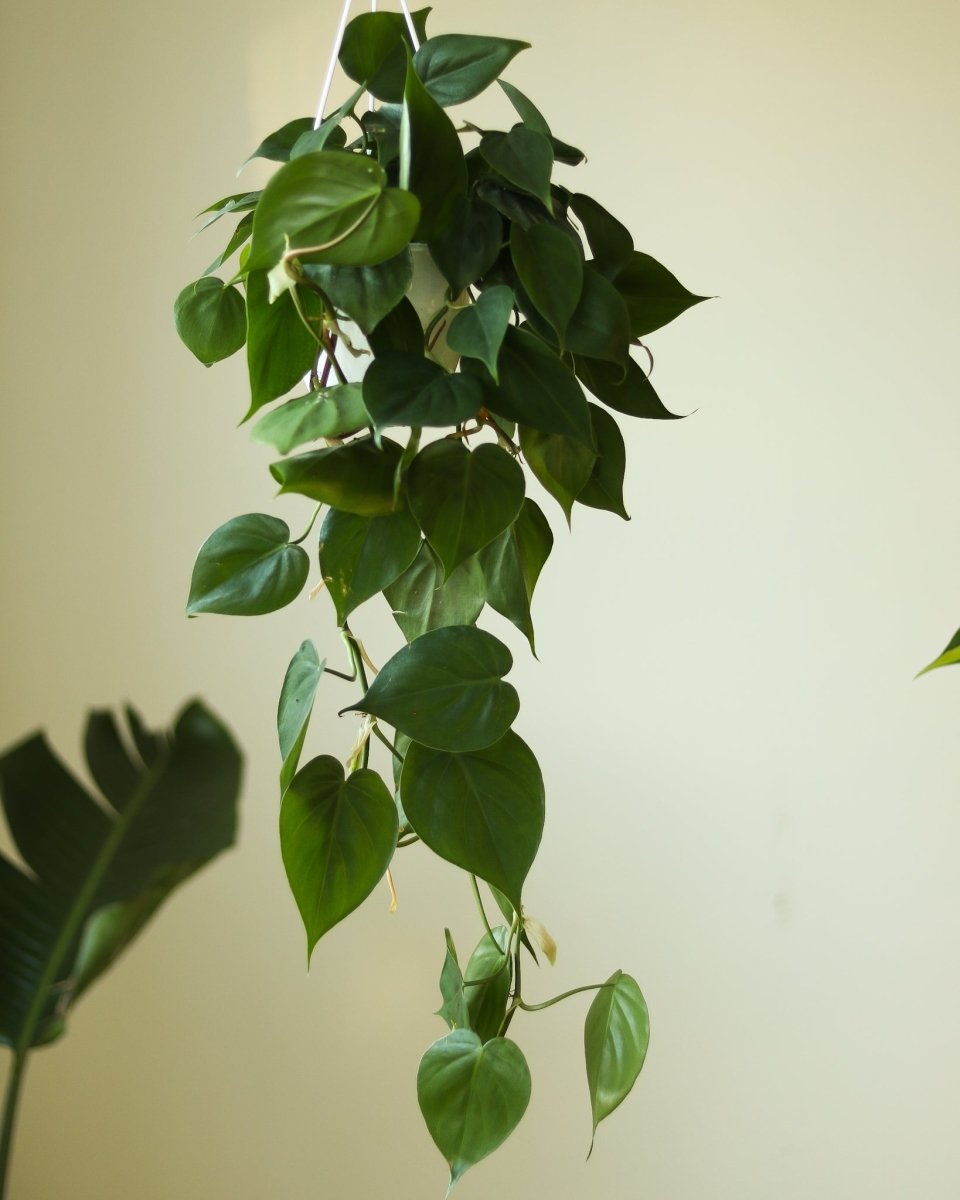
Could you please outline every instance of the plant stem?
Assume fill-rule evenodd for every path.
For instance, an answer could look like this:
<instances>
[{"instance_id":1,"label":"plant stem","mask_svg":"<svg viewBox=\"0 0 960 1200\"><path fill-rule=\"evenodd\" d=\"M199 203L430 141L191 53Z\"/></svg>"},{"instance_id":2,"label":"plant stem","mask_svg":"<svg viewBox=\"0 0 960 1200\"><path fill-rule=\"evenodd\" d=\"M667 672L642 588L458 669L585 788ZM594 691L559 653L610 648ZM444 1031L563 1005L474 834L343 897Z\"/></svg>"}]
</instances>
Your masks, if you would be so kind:
<instances>
[{"instance_id":1,"label":"plant stem","mask_svg":"<svg viewBox=\"0 0 960 1200\"><path fill-rule=\"evenodd\" d=\"M5 1091L2 1126L0 1133L0 1200L6 1195L7 1176L19 1097L25 1071L27 1058L27 1050L14 1052Z\"/></svg>"},{"instance_id":2,"label":"plant stem","mask_svg":"<svg viewBox=\"0 0 960 1200\"><path fill-rule=\"evenodd\" d=\"M544 1010L574 995L589 991L597 991L612 985L606 982L596 985L584 985L570 990L541 1003L535 1004L529 1004L521 1000L517 1000L518 1007L525 1011L531 1012Z\"/></svg>"},{"instance_id":3,"label":"plant stem","mask_svg":"<svg viewBox=\"0 0 960 1200\"><path fill-rule=\"evenodd\" d=\"M369 686L361 648L345 621L342 630L342 635L349 651L356 675L365 693ZM366 768L369 761L369 737L367 737L363 745L361 755L361 767Z\"/></svg>"},{"instance_id":4,"label":"plant stem","mask_svg":"<svg viewBox=\"0 0 960 1200\"><path fill-rule=\"evenodd\" d=\"M309 535L323 506L322 504L317 504L306 530L301 536L290 543L292 545L300 545Z\"/></svg>"},{"instance_id":5,"label":"plant stem","mask_svg":"<svg viewBox=\"0 0 960 1200\"><path fill-rule=\"evenodd\" d=\"M485 911L477 880L475 875L471 874L470 878L476 904L487 934L491 939L495 941L493 932Z\"/></svg>"}]
</instances>

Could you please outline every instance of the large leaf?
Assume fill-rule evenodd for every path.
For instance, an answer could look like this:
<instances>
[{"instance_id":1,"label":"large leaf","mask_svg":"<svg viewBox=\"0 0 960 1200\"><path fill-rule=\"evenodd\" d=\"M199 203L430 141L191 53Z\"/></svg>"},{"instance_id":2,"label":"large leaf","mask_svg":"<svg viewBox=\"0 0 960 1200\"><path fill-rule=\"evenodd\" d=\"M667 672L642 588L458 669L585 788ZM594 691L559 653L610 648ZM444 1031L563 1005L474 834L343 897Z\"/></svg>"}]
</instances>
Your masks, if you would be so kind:
<instances>
[{"instance_id":1,"label":"large leaf","mask_svg":"<svg viewBox=\"0 0 960 1200\"><path fill-rule=\"evenodd\" d=\"M296 309L292 293L286 291L271 302L269 296L269 284L266 271L253 271L247 278L247 356L251 401L245 419L295 386L311 368L317 356L319 336L306 327ZM311 316L319 317L318 298L309 294L301 298Z\"/></svg>"},{"instance_id":2,"label":"large leaf","mask_svg":"<svg viewBox=\"0 0 960 1200\"><path fill-rule=\"evenodd\" d=\"M587 401L573 373L549 346L527 330L510 327L506 332L499 359L500 380L496 394L487 401L494 411L521 424L550 433L558 433L575 438L589 448L593 449L593 436Z\"/></svg>"},{"instance_id":3,"label":"large leaf","mask_svg":"<svg viewBox=\"0 0 960 1200\"><path fill-rule=\"evenodd\" d=\"M485 36L448 34L431 38L422 45L414 57L414 65L427 90L440 105L447 106L463 102L473 98L494 82L502 71L521 49L529 48L529 43Z\"/></svg>"},{"instance_id":4,"label":"large leaf","mask_svg":"<svg viewBox=\"0 0 960 1200\"><path fill-rule=\"evenodd\" d=\"M553 547L553 536L548 521L534 501L527 498L513 524L479 553L478 557L483 573L487 603L519 628L528 639L531 648L535 653L535 639L531 611L532 596L542 568Z\"/></svg>"},{"instance_id":5,"label":"large leaf","mask_svg":"<svg viewBox=\"0 0 960 1200\"><path fill-rule=\"evenodd\" d=\"M508 730L520 709L516 690L502 679L512 666L511 652L495 636L471 626L448 626L425 633L388 660L355 708L380 718L422 745L452 752L480 750L499 740Z\"/></svg>"},{"instance_id":6,"label":"large leaf","mask_svg":"<svg viewBox=\"0 0 960 1200\"><path fill-rule=\"evenodd\" d=\"M235 287L226 286L217 277L205 276L183 288L174 305L175 323L178 335L190 351L205 365L211 365L230 356L243 346L246 336L246 311L243 297Z\"/></svg>"},{"instance_id":7,"label":"large leaf","mask_svg":"<svg viewBox=\"0 0 960 1200\"><path fill-rule=\"evenodd\" d=\"M319 502L362 516L383 515L395 511L394 476L402 451L397 444L384 438L379 448L370 437L298 455L270 465L271 473L280 485L281 492L303 494Z\"/></svg>"},{"instance_id":8,"label":"large leaf","mask_svg":"<svg viewBox=\"0 0 960 1200\"><path fill-rule=\"evenodd\" d=\"M958 630L940 655L919 672L918 677L930 671L960 662L960 630Z\"/></svg>"},{"instance_id":9,"label":"large leaf","mask_svg":"<svg viewBox=\"0 0 960 1200\"><path fill-rule=\"evenodd\" d=\"M319 557L321 573L336 610L338 625L342 626L351 612L365 601L388 587L411 565L421 545L420 530L410 511L404 510L390 515L367 517L331 509L324 519L319 538Z\"/></svg>"},{"instance_id":10,"label":"large leaf","mask_svg":"<svg viewBox=\"0 0 960 1200\"><path fill-rule=\"evenodd\" d=\"M393 12L374 12L359 15L347 25L340 51L340 62L346 74L352 79L365 84L370 94L381 100L394 103L402 100L407 68L408 48L412 49L404 15ZM420 43L426 39L425 25L430 9L425 8L412 12L412 21Z\"/></svg>"},{"instance_id":11,"label":"large leaf","mask_svg":"<svg viewBox=\"0 0 960 1200\"><path fill-rule=\"evenodd\" d=\"M466 1004L466 1024L485 1042L497 1036L504 1018L512 979L508 954L509 930L501 924L492 931L493 936L486 932L472 953L463 975L464 985L463 992Z\"/></svg>"},{"instance_id":12,"label":"large leaf","mask_svg":"<svg viewBox=\"0 0 960 1200\"><path fill-rule=\"evenodd\" d=\"M584 270L583 286L579 302L566 330L565 348L572 353L615 363L624 368L629 360L629 349L631 337L630 321L626 304L615 286L594 268L588 264Z\"/></svg>"},{"instance_id":13,"label":"large leaf","mask_svg":"<svg viewBox=\"0 0 960 1200\"><path fill-rule=\"evenodd\" d=\"M180 713L169 736L150 733L129 713L132 740L146 751L147 759L129 749L111 714L95 711L87 725L86 752L91 775L103 797L96 802L54 754L41 734L34 735L0 757L0 792L10 833L31 874L26 874L0 854L0 1041L20 1053L62 1034L66 1012L82 991L113 961L177 885L234 842L241 757L228 732L203 706L193 703Z\"/></svg>"},{"instance_id":14,"label":"large leaf","mask_svg":"<svg viewBox=\"0 0 960 1200\"><path fill-rule=\"evenodd\" d=\"M669 323L689 308L708 298L690 293L670 271L649 255L635 251L614 277L615 286L624 298L629 316L631 333L634 338L639 338Z\"/></svg>"},{"instance_id":15,"label":"large leaf","mask_svg":"<svg viewBox=\"0 0 960 1200\"><path fill-rule=\"evenodd\" d=\"M476 414L483 404L483 390L478 380L468 376L450 373L421 353L388 352L377 355L363 378L363 401L376 429L380 430L393 426L426 427L448 427L457 426Z\"/></svg>"},{"instance_id":16,"label":"large leaf","mask_svg":"<svg viewBox=\"0 0 960 1200\"><path fill-rule=\"evenodd\" d=\"M212 533L201 546L193 571L187 608L188 616L203 613L251 616L272 612L289 604L302 590L309 572L309 557L302 547L290 544L290 529L284 521L266 514L247 514L228 521Z\"/></svg>"},{"instance_id":17,"label":"large leaf","mask_svg":"<svg viewBox=\"0 0 960 1200\"><path fill-rule=\"evenodd\" d=\"M511 230L511 256L523 287L538 310L549 322L562 348L568 326L578 307L584 283L583 257L572 239L557 226L547 222L540 222L525 230L515 223Z\"/></svg>"},{"instance_id":18,"label":"large leaf","mask_svg":"<svg viewBox=\"0 0 960 1200\"><path fill-rule=\"evenodd\" d=\"M487 204L471 195L459 197L452 207L446 228L440 231L429 243L431 255L450 285L452 295L457 296L468 286L480 278L495 262L501 250L503 239L503 223L499 214Z\"/></svg>"},{"instance_id":19,"label":"large leaf","mask_svg":"<svg viewBox=\"0 0 960 1200\"><path fill-rule=\"evenodd\" d=\"M408 67L403 100L400 155L400 185L413 193L420 200L421 211L416 236L418 241L429 241L442 233L448 224L456 201L466 193L467 171L460 139L451 120L426 90L417 75L411 59Z\"/></svg>"},{"instance_id":20,"label":"large leaf","mask_svg":"<svg viewBox=\"0 0 960 1200\"><path fill-rule=\"evenodd\" d=\"M623 489L626 461L626 454L624 441L616 422L612 416L598 406L591 404L590 408L598 454L589 479L576 497L578 503L591 507L612 512L626 520L630 519L624 506Z\"/></svg>"},{"instance_id":21,"label":"large leaf","mask_svg":"<svg viewBox=\"0 0 960 1200\"><path fill-rule=\"evenodd\" d=\"M370 424L370 418L363 404L362 385L358 383L347 383L325 388L290 399L262 417L251 431L251 441L271 446L283 455L308 442L324 439L336 439L359 431Z\"/></svg>"},{"instance_id":22,"label":"large leaf","mask_svg":"<svg viewBox=\"0 0 960 1200\"><path fill-rule=\"evenodd\" d=\"M495 538L515 520L523 500L524 482L522 469L507 451L487 442L470 453L459 440L443 439L425 446L411 464L407 480L408 503L430 544L442 562L447 576L462 562Z\"/></svg>"},{"instance_id":23,"label":"large leaf","mask_svg":"<svg viewBox=\"0 0 960 1200\"><path fill-rule=\"evenodd\" d=\"M551 214L553 210L550 180L554 159L553 150L549 139L525 125L515 126L509 133L491 132L484 134L479 147L481 155L494 170L517 189L536 197Z\"/></svg>"},{"instance_id":24,"label":"large leaf","mask_svg":"<svg viewBox=\"0 0 960 1200\"><path fill-rule=\"evenodd\" d=\"M447 338L447 345L459 354L478 359L484 364L494 380L499 378L497 362L499 351L509 323L515 301L513 290L507 285L497 285L485 289L474 304L467 306L457 314L450 327Z\"/></svg>"},{"instance_id":25,"label":"large leaf","mask_svg":"<svg viewBox=\"0 0 960 1200\"><path fill-rule=\"evenodd\" d=\"M445 579L442 565L427 543L423 543L413 563L394 583L384 589L384 594L407 641L411 641L432 629L453 625L473 625L483 608L485 593L484 576L477 557L468 558Z\"/></svg>"},{"instance_id":26,"label":"large leaf","mask_svg":"<svg viewBox=\"0 0 960 1200\"><path fill-rule=\"evenodd\" d=\"M588 389L607 406L626 415L648 419L680 420L680 415L672 413L666 408L639 364L631 358L628 362L625 377L621 366L584 357L577 357L574 362L577 375Z\"/></svg>"},{"instance_id":27,"label":"large leaf","mask_svg":"<svg viewBox=\"0 0 960 1200\"><path fill-rule=\"evenodd\" d=\"M285 871L307 933L308 963L318 939L360 905L386 872L395 848L398 831L397 811L392 795L378 774L368 769L357 770L345 779L342 764L331 756L319 756L297 772L284 794L280 814L280 842Z\"/></svg>"},{"instance_id":28,"label":"large leaf","mask_svg":"<svg viewBox=\"0 0 960 1200\"><path fill-rule=\"evenodd\" d=\"M587 1013L584 1035L586 1070L591 1103L594 1137L599 1123L617 1108L630 1092L643 1066L650 1035L649 1015L644 998L635 980L618 969L598 992Z\"/></svg>"},{"instance_id":29,"label":"large leaf","mask_svg":"<svg viewBox=\"0 0 960 1200\"><path fill-rule=\"evenodd\" d=\"M479 750L462 753L444 752L413 742L408 749L402 769L400 791L406 817L425 844L438 855L495 886L520 910L522 886L540 844L544 819L544 793L542 776L535 756L519 736L510 730L498 741Z\"/></svg>"},{"instance_id":30,"label":"large leaf","mask_svg":"<svg viewBox=\"0 0 960 1200\"><path fill-rule=\"evenodd\" d=\"M469 1168L496 1149L516 1127L526 1110L531 1090L529 1069L518 1045L503 1038L496 1038L484 1044L474 1032L458 1028L433 1044L422 1058L417 1079L418 1102L430 1135L449 1165L451 1189Z\"/></svg>"},{"instance_id":31,"label":"large leaf","mask_svg":"<svg viewBox=\"0 0 960 1200\"><path fill-rule=\"evenodd\" d=\"M372 330L384 316L396 306L409 289L413 276L413 261L409 249L404 249L400 254L377 265L353 267L324 264L303 264L304 274L324 291L336 309L349 317L365 332Z\"/></svg>"},{"instance_id":32,"label":"large leaf","mask_svg":"<svg viewBox=\"0 0 960 1200\"><path fill-rule=\"evenodd\" d=\"M401 254L411 241L420 219L420 202L411 192L396 188L385 188L377 202L353 230L341 240L318 249L304 246L299 257L308 262L360 267L383 264Z\"/></svg>"},{"instance_id":33,"label":"large leaf","mask_svg":"<svg viewBox=\"0 0 960 1200\"><path fill-rule=\"evenodd\" d=\"M561 506L569 524L573 504L590 479L597 456L596 451L573 438L523 427L520 431L520 442L524 457L533 474Z\"/></svg>"},{"instance_id":34,"label":"large leaf","mask_svg":"<svg viewBox=\"0 0 960 1200\"><path fill-rule=\"evenodd\" d=\"M289 663L285 676L278 705L277 726L281 760L280 785L282 793L295 775L312 710L317 688L323 673L325 661L319 659L315 646L311 641L305 640Z\"/></svg>"}]
</instances>

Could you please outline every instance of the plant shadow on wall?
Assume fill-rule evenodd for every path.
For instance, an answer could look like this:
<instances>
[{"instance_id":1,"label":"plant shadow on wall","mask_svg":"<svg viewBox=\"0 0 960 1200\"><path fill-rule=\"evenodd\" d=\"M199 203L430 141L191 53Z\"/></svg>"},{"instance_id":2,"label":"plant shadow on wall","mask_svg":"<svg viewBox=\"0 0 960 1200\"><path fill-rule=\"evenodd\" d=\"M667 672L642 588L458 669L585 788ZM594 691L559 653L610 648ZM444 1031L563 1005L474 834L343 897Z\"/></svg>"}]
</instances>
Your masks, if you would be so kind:
<instances>
[{"instance_id":1,"label":"plant shadow on wall","mask_svg":"<svg viewBox=\"0 0 960 1200\"><path fill-rule=\"evenodd\" d=\"M585 1017L584 1044L593 1129L625 1099L641 1070L649 1037L648 1011L636 981L618 969L605 981L538 1003L528 1000L523 958L554 957L552 939L523 909L523 884L538 850L544 819L544 790L538 759L511 727L519 709L509 648L476 624L486 604L511 621L535 648L530 600L554 539L541 507L527 492L528 471L570 520L575 503L623 516L624 442L614 416L670 419L643 367L652 360L639 340L699 302L665 267L635 247L630 232L596 201L553 180L555 163L577 166L585 156L556 137L535 104L500 75L526 43L466 35L425 36L426 9L409 18L383 12L360 15L345 27L338 62L357 88L336 112L292 121L266 138L253 155L281 163L263 189L230 196L207 208L207 225L240 214L229 241L201 279L185 287L174 306L179 336L206 366L246 347L253 438L284 455L270 469L282 492L302 494L316 505L300 537L274 516L249 513L222 524L203 544L194 569L187 612L251 616L278 610L304 591L314 552L346 648L344 670L328 667L311 640L304 641L288 666L279 699L280 850L306 931L308 953L387 876L394 853L420 843L467 873L477 904L479 943L464 962L447 931L440 975L441 1015L450 1031L426 1050L417 1077L418 1098L428 1130L450 1167L450 1184L504 1141L523 1116L532 1089L528 1067L513 1034L515 1019L579 992L596 992ZM339 711L360 714L358 738L346 765L326 754L299 765L312 708L324 673L343 681ZM406 643L376 671L350 622L357 607L382 593ZM512 113L508 130L483 129L447 113L497 82ZM214 275L235 253L239 263L226 283ZM370 766L374 741L384 769Z\"/></svg>"}]
</instances>

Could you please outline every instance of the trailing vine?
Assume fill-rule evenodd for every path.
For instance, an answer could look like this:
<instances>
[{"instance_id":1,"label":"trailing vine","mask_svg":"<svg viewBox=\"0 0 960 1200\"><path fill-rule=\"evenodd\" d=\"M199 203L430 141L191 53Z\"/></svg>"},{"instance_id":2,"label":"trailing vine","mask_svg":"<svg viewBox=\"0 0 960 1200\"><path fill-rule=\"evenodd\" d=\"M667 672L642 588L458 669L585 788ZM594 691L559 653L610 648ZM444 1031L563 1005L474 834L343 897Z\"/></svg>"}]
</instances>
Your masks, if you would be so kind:
<instances>
[{"instance_id":1,"label":"trailing vine","mask_svg":"<svg viewBox=\"0 0 960 1200\"><path fill-rule=\"evenodd\" d=\"M531 1086L528 1066L512 1034L514 1019L588 990L594 993L585 1022L585 1058L594 1130L625 1099L642 1068L650 1031L646 1005L635 979L624 973L539 1003L526 996L523 956L554 958L552 938L524 909L524 883L540 844L546 797L535 752L512 729L519 707L509 648L477 624L485 605L506 617L535 645L530 602L553 542L550 525L528 488L531 475L570 520L575 503L623 516L624 442L614 416L671 419L650 381L644 337L700 301L657 261L635 248L630 232L595 200L554 180L554 164L578 165L584 154L555 137L542 112L501 74L526 43L456 34L425 38L426 9L408 26L397 13L363 14L347 25L338 60L357 87L347 102L321 120L295 119L266 138L253 155L281 164L263 189L229 196L206 209L209 223L240 215L226 248L176 302L177 331L198 360L209 365L246 347L253 437L282 455L269 469L282 491L307 497L316 505L300 537L273 515L236 516L211 534L198 553L187 612L256 615L282 608L308 587L313 551L348 655L349 671L330 667L307 639L289 662L279 701L280 840L285 870L306 930L308 953L387 876L395 852L418 842L465 872L477 906L481 937L464 963L447 931L438 1012L450 1029L424 1054L416 1086L425 1121L455 1180L508 1137L526 1108ZM299 762L322 674L339 676L345 692L339 711L359 714L357 741L345 765L329 754ZM376 670L350 622L362 604L383 594L406 642ZM453 122L446 109L469 101L496 82L512 115L506 131ZM225 282L214 274L235 254L238 266ZM366 93L378 106L357 111Z\"/></svg>"}]
</instances>

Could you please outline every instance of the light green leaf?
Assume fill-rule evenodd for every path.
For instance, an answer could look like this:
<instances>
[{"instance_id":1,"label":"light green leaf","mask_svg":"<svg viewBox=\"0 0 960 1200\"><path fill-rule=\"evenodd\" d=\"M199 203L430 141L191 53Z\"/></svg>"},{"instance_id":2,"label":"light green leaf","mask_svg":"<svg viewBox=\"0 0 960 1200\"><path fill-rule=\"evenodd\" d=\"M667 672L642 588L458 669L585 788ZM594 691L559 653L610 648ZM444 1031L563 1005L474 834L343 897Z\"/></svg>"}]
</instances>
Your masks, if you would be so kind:
<instances>
[{"instance_id":1,"label":"light green leaf","mask_svg":"<svg viewBox=\"0 0 960 1200\"><path fill-rule=\"evenodd\" d=\"M584 282L584 272L582 254L569 235L548 222L539 222L526 230L514 223L511 230L511 256L523 287L538 310L553 327L562 349L567 328L579 305Z\"/></svg>"},{"instance_id":2,"label":"light green leaf","mask_svg":"<svg viewBox=\"0 0 960 1200\"><path fill-rule=\"evenodd\" d=\"M403 648L385 664L355 708L378 717L426 747L453 752L479 750L491 745L506 733L520 709L516 690L502 680L513 664L509 649L490 634L471 626L449 626L427 632Z\"/></svg>"},{"instance_id":3,"label":"light green leaf","mask_svg":"<svg viewBox=\"0 0 960 1200\"><path fill-rule=\"evenodd\" d=\"M495 395L488 397L488 406L495 412L519 423L545 432L562 434L577 439L589 448L593 449L593 437L587 402L573 373L551 348L528 330L509 327L499 357L500 380Z\"/></svg>"},{"instance_id":4,"label":"light green leaf","mask_svg":"<svg viewBox=\"0 0 960 1200\"><path fill-rule=\"evenodd\" d=\"M193 571L187 608L188 615L207 613L250 616L272 612L292 602L304 587L309 571L309 557L300 546L290 544L290 529L283 520L264 514L249 514L230 520L213 532L201 546Z\"/></svg>"},{"instance_id":5,"label":"light green leaf","mask_svg":"<svg viewBox=\"0 0 960 1200\"><path fill-rule=\"evenodd\" d=\"M407 496L410 507L431 546L442 562L447 576L462 562L500 534L515 519L523 500L524 480L522 469L507 451L487 442L470 453L460 440L444 439L424 447L411 464L407 479Z\"/></svg>"},{"instance_id":6,"label":"light green leaf","mask_svg":"<svg viewBox=\"0 0 960 1200\"><path fill-rule=\"evenodd\" d=\"M301 320L295 307L292 293L286 291L271 304L269 297L269 283L266 271L254 271L247 278L247 357L251 402L244 419L248 419L259 409L293 388L311 368L316 358L318 345L317 339ZM320 317L318 297L301 293L301 302L310 317Z\"/></svg>"},{"instance_id":7,"label":"light green leaf","mask_svg":"<svg viewBox=\"0 0 960 1200\"><path fill-rule=\"evenodd\" d=\"M419 353L387 352L376 356L364 376L363 385L364 404L377 430L393 426L426 427L450 427L458 425L477 413L483 403L483 390L478 380L459 374L452 374Z\"/></svg>"},{"instance_id":8,"label":"light green leaf","mask_svg":"<svg viewBox=\"0 0 960 1200\"><path fill-rule=\"evenodd\" d=\"M401 775L400 791L407 818L424 843L440 856L500 889L519 912L523 882L534 860L541 839L544 817L544 790L540 769L530 748L511 730L494 743L472 752L444 752L418 743L416 738L407 751Z\"/></svg>"},{"instance_id":9,"label":"light green leaf","mask_svg":"<svg viewBox=\"0 0 960 1200\"><path fill-rule=\"evenodd\" d=\"M253 219L253 214L248 212L239 221L229 241L221 253L217 255L203 273L204 277L210 275L229 259L233 253L247 242L251 235Z\"/></svg>"},{"instance_id":10,"label":"light green leaf","mask_svg":"<svg viewBox=\"0 0 960 1200\"><path fill-rule=\"evenodd\" d=\"M363 768L345 778L342 764L331 756L319 756L298 771L283 795L280 813L280 842L285 871L307 933L308 963L318 939L359 906L382 878L394 853L398 832L398 816L392 795L378 774Z\"/></svg>"},{"instance_id":11,"label":"light green leaf","mask_svg":"<svg viewBox=\"0 0 960 1200\"><path fill-rule=\"evenodd\" d=\"M420 531L412 515L406 510L388 515L367 517L332 509L325 516L319 537L319 557L321 573L336 610L338 625L342 627L350 613L365 601L389 586L411 565L421 545Z\"/></svg>"},{"instance_id":12,"label":"light green leaf","mask_svg":"<svg viewBox=\"0 0 960 1200\"><path fill-rule=\"evenodd\" d=\"M669 323L689 308L708 298L690 293L672 273L649 255L635 251L614 277L614 284L624 299L628 311L631 333L634 338L639 338Z\"/></svg>"},{"instance_id":13,"label":"light green leaf","mask_svg":"<svg viewBox=\"0 0 960 1200\"><path fill-rule=\"evenodd\" d=\"M251 441L267 445L284 454L308 442L342 437L359 431L372 423L363 403L361 383L348 383L325 388L289 400L261 418L251 430Z\"/></svg>"},{"instance_id":14,"label":"light green leaf","mask_svg":"<svg viewBox=\"0 0 960 1200\"><path fill-rule=\"evenodd\" d=\"M423 86L410 59L404 90L400 153L400 185L415 194L421 205L420 222L415 236L418 241L430 241L442 233L449 223L456 200L466 194L467 170L460 139L452 122Z\"/></svg>"},{"instance_id":15,"label":"light green leaf","mask_svg":"<svg viewBox=\"0 0 960 1200\"><path fill-rule=\"evenodd\" d=\"M503 223L499 214L487 204L472 195L459 197L452 207L447 227L430 240L429 247L433 258L450 285L451 295L459 296L466 287L480 279L498 258L503 242Z\"/></svg>"},{"instance_id":16,"label":"light green leaf","mask_svg":"<svg viewBox=\"0 0 960 1200\"><path fill-rule=\"evenodd\" d=\"M612 512L627 520L631 519L624 506L623 489L626 461L625 445L617 423L609 413L595 405L591 405L590 410L598 452L590 478L576 497L577 502L591 507Z\"/></svg>"},{"instance_id":17,"label":"light green leaf","mask_svg":"<svg viewBox=\"0 0 960 1200\"><path fill-rule=\"evenodd\" d=\"M190 351L205 365L209 366L230 356L242 347L246 338L246 311L243 297L235 287L227 286L218 278L205 276L183 288L178 296L174 308L175 323L178 335Z\"/></svg>"},{"instance_id":18,"label":"light green leaf","mask_svg":"<svg viewBox=\"0 0 960 1200\"><path fill-rule=\"evenodd\" d=\"M271 473L280 485L281 493L298 493L334 508L364 516L384 515L395 511L394 488L394 474L402 452L400 446L384 438L379 448L371 438L363 438L345 444L306 453L271 464Z\"/></svg>"},{"instance_id":19,"label":"light green leaf","mask_svg":"<svg viewBox=\"0 0 960 1200\"><path fill-rule=\"evenodd\" d=\"M630 1092L642 1068L649 1041L650 1031L648 1010L642 994L635 980L618 969L598 992L587 1013L584 1037L586 1068L592 1111L594 1137L599 1123L617 1108Z\"/></svg>"},{"instance_id":20,"label":"light green leaf","mask_svg":"<svg viewBox=\"0 0 960 1200\"><path fill-rule=\"evenodd\" d=\"M385 315L397 305L409 289L413 276L413 261L409 249L405 248L396 256L372 266L353 267L324 264L304 264L302 269L306 277L321 288L338 311L347 315L365 332L372 330Z\"/></svg>"},{"instance_id":21,"label":"light green leaf","mask_svg":"<svg viewBox=\"0 0 960 1200\"><path fill-rule=\"evenodd\" d=\"M553 547L553 535L546 518L533 500L526 498L514 523L497 538L481 551L478 557L483 573L486 599L490 606L517 626L529 641L531 649L535 654L535 639L531 611L532 597L539 575Z\"/></svg>"},{"instance_id":22,"label":"light green leaf","mask_svg":"<svg viewBox=\"0 0 960 1200\"><path fill-rule=\"evenodd\" d=\"M447 344L459 354L475 358L484 363L494 380L498 380L497 357L509 323L515 300L513 290L504 284L485 288L475 303L461 310L453 320L447 336Z\"/></svg>"},{"instance_id":23,"label":"light green leaf","mask_svg":"<svg viewBox=\"0 0 960 1200\"><path fill-rule=\"evenodd\" d=\"M520 442L524 457L533 474L548 492L560 504L569 525L573 504L589 480L597 457L596 451L575 439L522 426L520 430Z\"/></svg>"},{"instance_id":24,"label":"light green leaf","mask_svg":"<svg viewBox=\"0 0 960 1200\"><path fill-rule=\"evenodd\" d=\"M413 563L396 582L384 589L384 594L393 611L393 615L408 642L433 629L453 625L473 625L483 608L485 591L484 576L476 557L467 558L445 581L442 565L427 543L423 543Z\"/></svg>"},{"instance_id":25,"label":"light green leaf","mask_svg":"<svg viewBox=\"0 0 960 1200\"><path fill-rule=\"evenodd\" d=\"M504 1018L512 979L510 959L507 953L509 942L509 930L503 925L493 928L493 938L486 932L472 954L464 972L466 1010L466 1024L485 1042L497 1036Z\"/></svg>"},{"instance_id":26,"label":"light green leaf","mask_svg":"<svg viewBox=\"0 0 960 1200\"><path fill-rule=\"evenodd\" d=\"M587 388L607 406L626 415L647 419L681 419L680 415L669 412L663 404L649 380L639 365L632 358L628 361L625 377L621 367L614 364L579 356L574 359L577 375Z\"/></svg>"},{"instance_id":27,"label":"light green leaf","mask_svg":"<svg viewBox=\"0 0 960 1200\"><path fill-rule=\"evenodd\" d=\"M511 1041L497 1037L484 1045L473 1031L457 1029L433 1044L422 1058L417 1079L418 1102L430 1135L449 1165L451 1189L468 1169L501 1145L521 1120L529 1101L531 1086L529 1070L519 1047Z\"/></svg>"},{"instance_id":28,"label":"light green leaf","mask_svg":"<svg viewBox=\"0 0 960 1200\"><path fill-rule=\"evenodd\" d=\"M519 125L507 133L491 132L484 134L479 145L480 154L495 171L516 188L537 198L552 215L553 210L550 180L554 159L553 150L549 139L525 125Z\"/></svg>"},{"instance_id":29,"label":"light green leaf","mask_svg":"<svg viewBox=\"0 0 960 1200\"><path fill-rule=\"evenodd\" d=\"M918 677L930 671L960 662L960 631L959 629L940 655L918 673Z\"/></svg>"},{"instance_id":30,"label":"light green leaf","mask_svg":"<svg viewBox=\"0 0 960 1200\"><path fill-rule=\"evenodd\" d=\"M285 676L278 704L277 725L281 760L280 783L281 795L295 775L312 710L316 691L325 668L325 660L320 660L312 641L305 640L289 663Z\"/></svg>"},{"instance_id":31,"label":"light green leaf","mask_svg":"<svg viewBox=\"0 0 960 1200\"><path fill-rule=\"evenodd\" d=\"M491 37L453 34L432 37L421 46L414 57L414 65L429 94L442 106L457 104L474 98L496 80L500 73L521 50L529 47L529 43Z\"/></svg>"}]
</instances>

